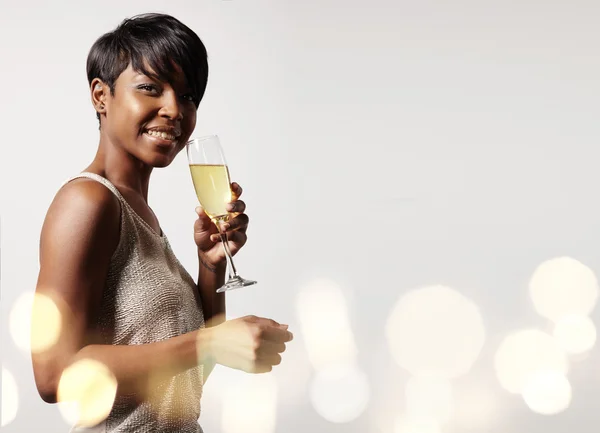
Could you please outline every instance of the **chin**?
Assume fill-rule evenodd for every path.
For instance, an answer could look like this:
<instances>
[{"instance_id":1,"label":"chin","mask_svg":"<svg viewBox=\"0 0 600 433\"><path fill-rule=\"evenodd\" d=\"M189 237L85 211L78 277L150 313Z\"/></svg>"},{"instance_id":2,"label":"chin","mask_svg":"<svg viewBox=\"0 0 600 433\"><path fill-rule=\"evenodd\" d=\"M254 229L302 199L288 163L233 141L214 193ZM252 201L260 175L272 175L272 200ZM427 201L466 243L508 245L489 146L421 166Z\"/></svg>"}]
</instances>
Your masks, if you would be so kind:
<instances>
[{"instance_id":1,"label":"chin","mask_svg":"<svg viewBox=\"0 0 600 433\"><path fill-rule=\"evenodd\" d=\"M153 153L146 155L140 160L146 165L155 168L163 168L168 166L172 163L174 159L173 155L162 154L158 153Z\"/></svg>"},{"instance_id":2,"label":"chin","mask_svg":"<svg viewBox=\"0 0 600 433\"><path fill-rule=\"evenodd\" d=\"M152 163L148 164L155 168L163 168L169 166L172 162L172 158L156 158Z\"/></svg>"}]
</instances>

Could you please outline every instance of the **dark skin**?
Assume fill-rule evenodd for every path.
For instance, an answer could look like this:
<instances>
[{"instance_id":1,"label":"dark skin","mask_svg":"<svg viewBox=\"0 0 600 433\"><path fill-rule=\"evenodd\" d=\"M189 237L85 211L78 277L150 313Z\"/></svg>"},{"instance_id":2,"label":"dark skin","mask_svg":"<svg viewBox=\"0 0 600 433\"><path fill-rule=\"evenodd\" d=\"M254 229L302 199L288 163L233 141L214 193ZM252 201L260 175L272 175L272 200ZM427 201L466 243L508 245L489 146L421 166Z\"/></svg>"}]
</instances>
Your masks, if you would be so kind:
<instances>
[{"instance_id":1,"label":"dark skin","mask_svg":"<svg viewBox=\"0 0 600 433\"><path fill-rule=\"evenodd\" d=\"M226 258L219 240L217 229L201 208L197 209L198 218L194 225L194 239L198 249L199 265L198 288L208 327L159 342L132 346L94 344L94 322L100 302L111 257L118 244L120 225L120 202L106 187L90 179L77 179L62 187L49 208L42 231L40 245L40 270L36 291L53 299L60 310L63 321L62 332L57 343L42 353L32 354L35 380L39 393L45 401L54 402L61 373L69 365L81 358L92 358L105 364L117 378L119 394L135 392L143 396L149 380L156 376L174 375L200 364L205 364L205 377L216 363L254 373L267 372L280 363L285 344L293 338L286 326L269 319L249 316L224 322L225 294L217 294L215 290L223 284L226 270ZM101 119L100 140L97 153L92 163L84 170L105 177L115 185L130 205L157 233L161 233L159 221L147 203L150 175L155 167L167 167L184 147L196 125L196 109L182 72L178 71L173 83L162 82L137 72L129 66L117 79L113 94L102 80L94 79L90 88L92 102ZM248 221L244 202L238 199L243 191L238 184L232 183L232 202L228 205L232 216L226 228L232 255L246 244ZM157 128L176 136L175 141L157 139L147 134L148 130Z\"/></svg>"}]
</instances>

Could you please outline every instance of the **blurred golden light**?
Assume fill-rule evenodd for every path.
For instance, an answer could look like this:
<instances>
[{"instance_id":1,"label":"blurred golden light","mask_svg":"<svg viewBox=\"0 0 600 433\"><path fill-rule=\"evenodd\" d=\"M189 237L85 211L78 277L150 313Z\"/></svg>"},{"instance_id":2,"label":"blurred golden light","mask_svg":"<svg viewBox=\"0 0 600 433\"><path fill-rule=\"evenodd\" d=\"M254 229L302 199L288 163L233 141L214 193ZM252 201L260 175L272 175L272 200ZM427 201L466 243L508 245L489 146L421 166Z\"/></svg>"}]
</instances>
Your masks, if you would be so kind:
<instances>
[{"instance_id":1,"label":"blurred golden light","mask_svg":"<svg viewBox=\"0 0 600 433\"><path fill-rule=\"evenodd\" d=\"M1 426L3 427L11 423L16 417L18 410L19 401L17 384L15 379L11 372L3 366L2 369L2 393L1 416Z\"/></svg>"},{"instance_id":2,"label":"blurred golden light","mask_svg":"<svg viewBox=\"0 0 600 433\"><path fill-rule=\"evenodd\" d=\"M37 353L46 350L55 344L59 337L62 325L62 319L58 308L52 299L45 295L37 293L25 293L18 298L11 310L9 317L9 324L11 336L17 347L26 352L30 351Z\"/></svg>"},{"instance_id":3,"label":"blurred golden light","mask_svg":"<svg viewBox=\"0 0 600 433\"><path fill-rule=\"evenodd\" d=\"M82 359L66 368L60 378L57 395L61 406L61 412L67 421L83 427L92 427L103 421L110 413L116 396L117 386L116 378L105 365L100 362L90 359Z\"/></svg>"},{"instance_id":4,"label":"blurred golden light","mask_svg":"<svg viewBox=\"0 0 600 433\"><path fill-rule=\"evenodd\" d=\"M317 413L326 420L333 423L344 423L352 421L362 414L368 404L370 396L370 389L367 377L356 365L348 364L344 365L332 365L317 371L310 388L310 400Z\"/></svg>"},{"instance_id":5,"label":"blurred golden light","mask_svg":"<svg viewBox=\"0 0 600 433\"><path fill-rule=\"evenodd\" d=\"M427 419L416 419L406 416L402 416L395 421L394 428L394 433L441 433L442 431L440 425L436 421Z\"/></svg>"},{"instance_id":6,"label":"blurred golden light","mask_svg":"<svg viewBox=\"0 0 600 433\"><path fill-rule=\"evenodd\" d=\"M530 375L524 386L523 393L523 397L527 405L533 412L545 415L551 415L559 413L567 409L571 403L572 393L571 386L565 375L553 370L540 370Z\"/></svg>"},{"instance_id":7,"label":"blurred golden light","mask_svg":"<svg viewBox=\"0 0 600 433\"><path fill-rule=\"evenodd\" d=\"M397 363L415 376L428 375L451 378L467 373L478 357L485 340L485 332L482 317L476 305L457 291L448 287L439 285L412 290L398 300L388 319L386 327L386 335L392 355Z\"/></svg>"},{"instance_id":8,"label":"blurred golden light","mask_svg":"<svg viewBox=\"0 0 600 433\"><path fill-rule=\"evenodd\" d=\"M568 367L566 354L553 337L539 330L531 329L516 332L506 337L499 347L495 355L495 365L496 373L502 387L512 393L521 393L526 382L533 373L542 370L550 370L566 375Z\"/></svg>"},{"instance_id":9,"label":"blurred golden light","mask_svg":"<svg viewBox=\"0 0 600 433\"><path fill-rule=\"evenodd\" d=\"M73 426L78 422L79 414L78 406L77 402L71 401L73 402L68 402L58 402L56 406L58 407L59 412L64 420L68 425Z\"/></svg>"},{"instance_id":10,"label":"blurred golden light","mask_svg":"<svg viewBox=\"0 0 600 433\"><path fill-rule=\"evenodd\" d=\"M51 298L42 294L35 294L32 308L31 335L30 343L32 352L36 353L44 351L50 348L57 342L60 335L62 324L62 319L58 308Z\"/></svg>"},{"instance_id":11,"label":"blurred golden light","mask_svg":"<svg viewBox=\"0 0 600 433\"><path fill-rule=\"evenodd\" d=\"M453 401L452 388L450 382L446 379L431 377L411 377L407 383L405 392L406 396L407 414L411 419L426 419L435 421L439 424L442 425L450 420L453 409Z\"/></svg>"},{"instance_id":12,"label":"blurred golden light","mask_svg":"<svg viewBox=\"0 0 600 433\"><path fill-rule=\"evenodd\" d=\"M553 335L563 349L570 354L579 354L584 353L592 349L595 344L597 335L595 326L592 320L588 316L574 315L568 315L561 318L555 325Z\"/></svg>"},{"instance_id":13,"label":"blurred golden light","mask_svg":"<svg viewBox=\"0 0 600 433\"><path fill-rule=\"evenodd\" d=\"M222 395L222 429L224 433L270 433L275 431L277 410L277 383L272 374L249 375L242 374L233 386L226 388Z\"/></svg>"},{"instance_id":14,"label":"blurred golden light","mask_svg":"<svg viewBox=\"0 0 600 433\"><path fill-rule=\"evenodd\" d=\"M310 361L314 368L318 369L331 365L355 362L357 351L348 315L347 303L342 291L334 282L323 279L319 279L312 282L302 289L297 298L297 307L302 333Z\"/></svg>"},{"instance_id":15,"label":"blurred golden light","mask_svg":"<svg viewBox=\"0 0 600 433\"><path fill-rule=\"evenodd\" d=\"M33 306L34 293L24 293L17 299L11 308L9 315L9 331L16 346L24 352L30 352L31 328L31 314Z\"/></svg>"},{"instance_id":16,"label":"blurred golden light","mask_svg":"<svg viewBox=\"0 0 600 433\"><path fill-rule=\"evenodd\" d=\"M570 257L561 257L546 261L539 265L534 272L529 283L530 295L536 311L542 316L556 322L566 315L573 314L587 316L593 309L597 301L599 291L597 278L592 270L580 262Z\"/></svg>"}]
</instances>

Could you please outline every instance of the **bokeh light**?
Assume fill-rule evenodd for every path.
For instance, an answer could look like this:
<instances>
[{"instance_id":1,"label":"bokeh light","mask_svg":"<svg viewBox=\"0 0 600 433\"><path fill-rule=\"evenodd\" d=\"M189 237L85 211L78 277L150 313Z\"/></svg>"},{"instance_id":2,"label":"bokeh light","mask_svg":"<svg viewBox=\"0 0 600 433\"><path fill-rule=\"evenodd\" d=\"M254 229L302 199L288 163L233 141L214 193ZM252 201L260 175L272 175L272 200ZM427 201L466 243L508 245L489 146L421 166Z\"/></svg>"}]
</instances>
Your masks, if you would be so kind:
<instances>
[{"instance_id":1,"label":"bokeh light","mask_svg":"<svg viewBox=\"0 0 600 433\"><path fill-rule=\"evenodd\" d=\"M406 399L407 415L413 419L424 419L433 420L442 425L450 420L453 409L453 400L452 387L450 383L447 379L432 377L411 377L406 386Z\"/></svg>"},{"instance_id":2,"label":"bokeh light","mask_svg":"<svg viewBox=\"0 0 600 433\"><path fill-rule=\"evenodd\" d=\"M273 374L248 375L243 373L234 385L226 388L222 395L222 432L227 433L271 433L275 431L277 410L277 384Z\"/></svg>"},{"instance_id":3,"label":"bokeh light","mask_svg":"<svg viewBox=\"0 0 600 433\"><path fill-rule=\"evenodd\" d=\"M45 295L38 293L25 293L18 298L10 311L9 320L10 333L16 346L25 352L32 352L37 353L46 350L54 345L59 338L62 326L62 319L58 308L52 299Z\"/></svg>"},{"instance_id":4,"label":"bokeh light","mask_svg":"<svg viewBox=\"0 0 600 433\"><path fill-rule=\"evenodd\" d=\"M325 419L333 423L344 423L352 421L363 413L370 399L370 388L367 376L355 365L347 364L345 365L334 365L318 370L310 385L310 400L317 413Z\"/></svg>"},{"instance_id":5,"label":"bokeh light","mask_svg":"<svg viewBox=\"0 0 600 433\"><path fill-rule=\"evenodd\" d=\"M272 373L276 378L280 385L278 393L280 401L285 404L289 404L289 407L298 407L296 406L306 400L307 386L312 375L312 367L308 361L306 352L302 346L297 344L288 344L283 357L283 362L274 369Z\"/></svg>"},{"instance_id":6,"label":"bokeh light","mask_svg":"<svg viewBox=\"0 0 600 433\"><path fill-rule=\"evenodd\" d=\"M570 257L561 257L546 261L539 265L534 272L529 283L530 295L536 311L542 316L556 322L566 315L573 314L587 316L593 309L597 301L599 291L597 278L592 270L580 262Z\"/></svg>"},{"instance_id":7,"label":"bokeh light","mask_svg":"<svg viewBox=\"0 0 600 433\"><path fill-rule=\"evenodd\" d=\"M302 333L310 362L316 370L330 365L350 363L355 362L357 351L348 314L347 302L341 289L332 280L320 279L312 282L300 291L297 301L297 307Z\"/></svg>"},{"instance_id":8,"label":"bokeh light","mask_svg":"<svg viewBox=\"0 0 600 433\"><path fill-rule=\"evenodd\" d=\"M553 335L563 349L570 354L581 354L587 352L593 348L596 342L597 334L595 326L592 320L588 316L574 315L568 315L561 318L555 325Z\"/></svg>"},{"instance_id":9,"label":"bokeh light","mask_svg":"<svg viewBox=\"0 0 600 433\"><path fill-rule=\"evenodd\" d=\"M67 422L84 427L94 426L105 420L111 410L116 396L117 386L116 378L105 365L98 361L90 359L82 359L66 368L61 376L58 387L57 397L63 416Z\"/></svg>"},{"instance_id":10,"label":"bokeh light","mask_svg":"<svg viewBox=\"0 0 600 433\"><path fill-rule=\"evenodd\" d=\"M455 385L454 392L454 407L452 419L452 423L453 431L465 431L482 432L491 430L500 423L505 415L504 411L504 407L501 402L501 396L497 389L497 384L494 377L490 377L486 374L476 376L470 375L468 380Z\"/></svg>"},{"instance_id":11,"label":"bokeh light","mask_svg":"<svg viewBox=\"0 0 600 433\"><path fill-rule=\"evenodd\" d=\"M401 297L391 312L386 325L386 335L391 352L397 363L415 376L430 375L449 378L457 377L468 372L478 357L485 340L485 332L482 317L476 305L457 291L448 287L437 285L414 290Z\"/></svg>"},{"instance_id":12,"label":"bokeh light","mask_svg":"<svg viewBox=\"0 0 600 433\"><path fill-rule=\"evenodd\" d=\"M572 393L571 386L565 375L553 370L541 370L530 375L525 384L523 390L523 397L527 405L533 412L544 415L552 415L557 414L567 409L571 403Z\"/></svg>"},{"instance_id":13,"label":"bokeh light","mask_svg":"<svg viewBox=\"0 0 600 433\"><path fill-rule=\"evenodd\" d=\"M495 355L495 367L497 376L501 386L511 393L521 393L525 384L529 379L531 375L539 371L555 371L563 375L567 373L568 366L566 354L553 337L539 330L531 329L516 332L506 337L500 345Z\"/></svg>"},{"instance_id":14,"label":"bokeh light","mask_svg":"<svg viewBox=\"0 0 600 433\"><path fill-rule=\"evenodd\" d=\"M394 425L394 433L442 433L441 426L437 422L433 420L423 419L416 419L406 416L400 416L396 421Z\"/></svg>"},{"instance_id":15,"label":"bokeh light","mask_svg":"<svg viewBox=\"0 0 600 433\"><path fill-rule=\"evenodd\" d=\"M14 377L10 371L3 366L2 369L2 393L1 416L1 426L3 427L11 423L16 417L18 411L19 399L19 395L17 385Z\"/></svg>"}]
</instances>

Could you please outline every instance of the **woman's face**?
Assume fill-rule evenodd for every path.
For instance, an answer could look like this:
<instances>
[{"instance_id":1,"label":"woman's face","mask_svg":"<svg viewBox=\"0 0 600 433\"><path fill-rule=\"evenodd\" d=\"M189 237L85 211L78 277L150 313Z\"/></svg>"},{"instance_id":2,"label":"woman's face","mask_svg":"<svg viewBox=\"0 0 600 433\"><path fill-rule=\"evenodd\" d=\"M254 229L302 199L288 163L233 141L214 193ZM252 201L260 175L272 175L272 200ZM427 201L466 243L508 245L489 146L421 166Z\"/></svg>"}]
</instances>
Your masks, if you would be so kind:
<instances>
[{"instance_id":1,"label":"woman's face","mask_svg":"<svg viewBox=\"0 0 600 433\"><path fill-rule=\"evenodd\" d=\"M173 85L154 79L132 69L130 64L121 74L115 82L114 94L106 93L104 99L104 112L102 117L101 132L113 145L122 149L146 165L153 167L164 167L169 165L186 144L195 127L197 109L192 99L191 91L187 85L183 72L179 69Z\"/></svg>"}]
</instances>

